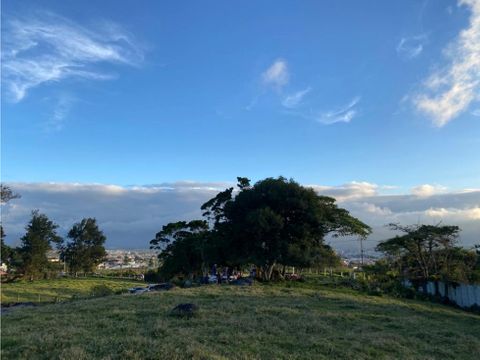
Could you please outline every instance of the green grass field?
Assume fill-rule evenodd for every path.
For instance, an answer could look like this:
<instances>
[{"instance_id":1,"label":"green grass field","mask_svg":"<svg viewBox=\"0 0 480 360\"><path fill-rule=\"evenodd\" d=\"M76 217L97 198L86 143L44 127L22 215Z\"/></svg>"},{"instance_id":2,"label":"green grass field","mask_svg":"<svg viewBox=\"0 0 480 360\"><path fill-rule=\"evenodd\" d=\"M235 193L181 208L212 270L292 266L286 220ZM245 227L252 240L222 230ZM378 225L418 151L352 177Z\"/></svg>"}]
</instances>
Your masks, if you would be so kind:
<instances>
[{"instance_id":1,"label":"green grass field","mask_svg":"<svg viewBox=\"0 0 480 360\"><path fill-rule=\"evenodd\" d=\"M88 297L95 295L94 291L97 286L105 285L114 291L125 290L132 287L145 285L145 283L128 280L93 278L58 278L60 279L29 281L21 281L10 283L1 284L1 300L2 304L21 302L27 302L42 303L68 300L74 298Z\"/></svg>"},{"instance_id":2,"label":"green grass field","mask_svg":"<svg viewBox=\"0 0 480 360\"><path fill-rule=\"evenodd\" d=\"M13 310L2 316L2 359L476 359L480 351L480 316L434 303L369 296L346 289L313 283L297 284L254 285L250 287L220 286L216 285L137 295L119 295ZM173 317L168 313L176 304L192 301L200 307L198 316L190 319Z\"/></svg>"}]
</instances>

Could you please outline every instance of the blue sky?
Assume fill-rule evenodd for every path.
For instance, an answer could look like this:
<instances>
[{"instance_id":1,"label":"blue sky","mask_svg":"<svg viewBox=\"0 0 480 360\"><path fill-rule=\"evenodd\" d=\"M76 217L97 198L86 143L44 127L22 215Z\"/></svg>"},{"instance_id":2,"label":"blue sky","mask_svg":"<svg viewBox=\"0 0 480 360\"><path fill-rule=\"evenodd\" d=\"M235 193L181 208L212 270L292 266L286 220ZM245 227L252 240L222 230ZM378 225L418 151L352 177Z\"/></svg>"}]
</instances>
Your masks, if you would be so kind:
<instances>
[{"instance_id":1,"label":"blue sky","mask_svg":"<svg viewBox=\"0 0 480 360\"><path fill-rule=\"evenodd\" d=\"M234 181L237 175L257 179L281 175L294 178L301 183L330 187L372 184L383 194L445 193L480 188L480 49L480 0L327 1L259 1L241 2L211 1L45 1L2 1L2 181L12 183L114 184L120 186L172 183L189 180L201 183Z\"/></svg>"},{"instance_id":2,"label":"blue sky","mask_svg":"<svg viewBox=\"0 0 480 360\"><path fill-rule=\"evenodd\" d=\"M335 184L358 180L409 187L421 183L439 183L456 189L480 184L480 160L474 149L480 144L480 120L472 114L480 105L473 102L444 126L438 127L407 98L421 92L422 83L437 69L447 66L453 60L443 53L468 24L471 11L468 5L458 6L456 1L411 1L393 2L375 1L297 2L281 1L240 3L214 2L103 1L96 4L74 1L7 1L3 2L3 24L5 37L12 30L11 21L18 21L22 25L38 23L47 28L70 29L87 37L98 46L117 45L126 60L117 62L110 58L74 59L77 64L99 77L67 74L60 79L47 80L28 89L22 99L12 99L4 80L2 99L2 152L3 178L8 181L70 181L124 184L141 184L190 179L202 181L231 180L240 174L257 179L282 174L302 182ZM340 112L355 101L351 121L327 125L320 122L321 114ZM37 59L52 51L52 41L45 41L17 55L17 59ZM285 64L286 79L278 83L264 79L265 72L276 62ZM298 105L291 108L281 105L285 98L307 90ZM66 43L77 40L58 30L55 41ZM128 41L107 41L104 28L109 26L110 38L128 36ZM40 40L39 29L33 27L28 40ZM65 61L59 55L52 60Z\"/></svg>"}]
</instances>

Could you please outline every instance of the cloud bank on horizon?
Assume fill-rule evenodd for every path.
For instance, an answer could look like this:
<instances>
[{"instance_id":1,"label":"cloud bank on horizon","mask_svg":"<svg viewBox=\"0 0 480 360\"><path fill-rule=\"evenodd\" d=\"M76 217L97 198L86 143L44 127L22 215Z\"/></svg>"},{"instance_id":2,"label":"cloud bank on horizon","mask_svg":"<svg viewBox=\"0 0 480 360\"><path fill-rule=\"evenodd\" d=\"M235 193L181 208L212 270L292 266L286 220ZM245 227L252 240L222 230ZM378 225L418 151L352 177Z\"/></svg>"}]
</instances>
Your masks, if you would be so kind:
<instances>
[{"instance_id":1,"label":"cloud bank on horizon","mask_svg":"<svg viewBox=\"0 0 480 360\"><path fill-rule=\"evenodd\" d=\"M22 234L33 209L39 209L60 225L61 232L65 234L70 226L84 217L95 217L107 236L107 248L147 248L155 233L165 224L172 221L187 220L201 217L200 205L218 192L233 184L229 183L176 182L142 186L127 186L65 183L61 184L49 183L13 183L9 184L15 191L20 193L23 197L2 206L2 222L7 234L7 242L16 243ZM416 223L437 224L437 223L458 225L462 228L461 244L467 247L479 242L480 222L480 189L473 189L449 192L442 188L437 193L438 186L423 185L412 189L410 194L396 195L387 195L395 187L378 185L366 182L352 182L339 186L306 185L315 189L319 194L331 196L354 215L374 228L369 245L371 250L374 246L374 242L394 235L384 226L389 223L412 224ZM357 246L350 241L340 238L332 241L333 246L340 249L351 249Z\"/></svg>"}]
</instances>

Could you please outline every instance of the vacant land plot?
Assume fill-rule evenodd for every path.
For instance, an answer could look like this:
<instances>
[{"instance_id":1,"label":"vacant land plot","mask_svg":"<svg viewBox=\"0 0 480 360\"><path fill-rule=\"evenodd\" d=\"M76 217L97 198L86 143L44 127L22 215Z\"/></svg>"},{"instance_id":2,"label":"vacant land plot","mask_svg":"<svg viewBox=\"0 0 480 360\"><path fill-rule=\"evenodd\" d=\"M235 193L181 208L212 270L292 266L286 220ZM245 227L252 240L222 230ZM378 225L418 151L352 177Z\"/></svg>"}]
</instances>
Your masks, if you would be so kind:
<instances>
[{"instance_id":1,"label":"vacant land plot","mask_svg":"<svg viewBox=\"0 0 480 360\"><path fill-rule=\"evenodd\" d=\"M10 311L2 317L2 359L227 359L474 359L480 352L480 316L433 303L368 296L349 290L319 285L311 286L257 285L242 287L216 285L137 295L118 295ZM194 303L200 307L197 316L190 318L173 317L169 312L178 303Z\"/></svg>"},{"instance_id":2,"label":"vacant land plot","mask_svg":"<svg viewBox=\"0 0 480 360\"><path fill-rule=\"evenodd\" d=\"M2 304L21 302L33 302L37 303L61 301L76 298L88 297L94 295L96 289L101 290L100 287L107 287L114 291L125 290L134 286L141 286L145 284L136 281L96 278L60 278L51 280L23 281L1 284L1 300Z\"/></svg>"}]
</instances>

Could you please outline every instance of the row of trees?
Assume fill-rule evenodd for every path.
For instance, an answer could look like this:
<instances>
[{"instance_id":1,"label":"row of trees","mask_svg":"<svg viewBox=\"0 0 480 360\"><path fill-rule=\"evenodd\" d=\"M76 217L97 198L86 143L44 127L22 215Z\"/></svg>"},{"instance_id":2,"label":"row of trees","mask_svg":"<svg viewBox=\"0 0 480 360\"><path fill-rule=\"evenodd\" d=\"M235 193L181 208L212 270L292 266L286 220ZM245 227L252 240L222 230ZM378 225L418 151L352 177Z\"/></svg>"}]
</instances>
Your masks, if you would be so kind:
<instances>
[{"instance_id":1,"label":"row of trees","mask_svg":"<svg viewBox=\"0 0 480 360\"><path fill-rule=\"evenodd\" d=\"M59 226L45 215L35 209L25 229L26 233L20 240L20 246L15 248L10 247L4 243L5 234L2 226L0 224L1 238L1 261L7 265L11 271L20 276L24 276L31 279L42 277L52 270L52 265L48 260L47 253L55 247L60 253L61 259L68 265L68 269L71 273L84 272L91 272L106 256L104 245L106 238L94 218L85 218L72 226L67 235L67 240L63 239L57 232ZM10 188L2 185L2 204L20 196L12 192Z\"/></svg>"},{"instance_id":2,"label":"row of trees","mask_svg":"<svg viewBox=\"0 0 480 360\"><path fill-rule=\"evenodd\" d=\"M238 177L237 192L232 187L221 192L201 206L204 219L171 223L164 226L151 242L151 248L161 250L159 257L161 261L160 273L165 279L180 274L190 276L205 274L211 264L232 267L243 267L247 265L255 265L259 270L259 275L265 280L271 280L276 267L284 270L286 266L310 267L337 264L339 260L331 248L325 242L327 235L333 237L350 235L367 236L371 231L370 227L349 214L347 210L338 207L333 198L318 195L313 189L304 187L294 181L283 178L268 178L251 185L249 179Z\"/></svg>"},{"instance_id":3,"label":"row of trees","mask_svg":"<svg viewBox=\"0 0 480 360\"><path fill-rule=\"evenodd\" d=\"M317 195L313 189L303 187L294 181L280 177L263 179L252 186L247 178L238 178L237 191L232 187L221 192L201 206L204 218L187 222L183 221L166 224L150 243L152 248L161 250L159 257L161 265L159 271L162 278L170 278L176 275L190 276L205 275L212 264L231 267L256 266L263 280L270 280L276 268L283 272L286 266L304 267L321 267L339 265L339 259L331 247L324 243L327 237L352 236L366 237L371 231L370 227L349 214L347 210L338 207L333 198ZM480 281L480 246L474 251L459 247L458 240L460 230L459 226L424 225L403 226L396 224L389 224L390 229L401 234L379 243L375 250L385 256L366 270L378 277L392 280L400 285L402 280L408 280L419 286L424 286L429 281L441 280L447 283L464 283Z\"/></svg>"}]
</instances>

